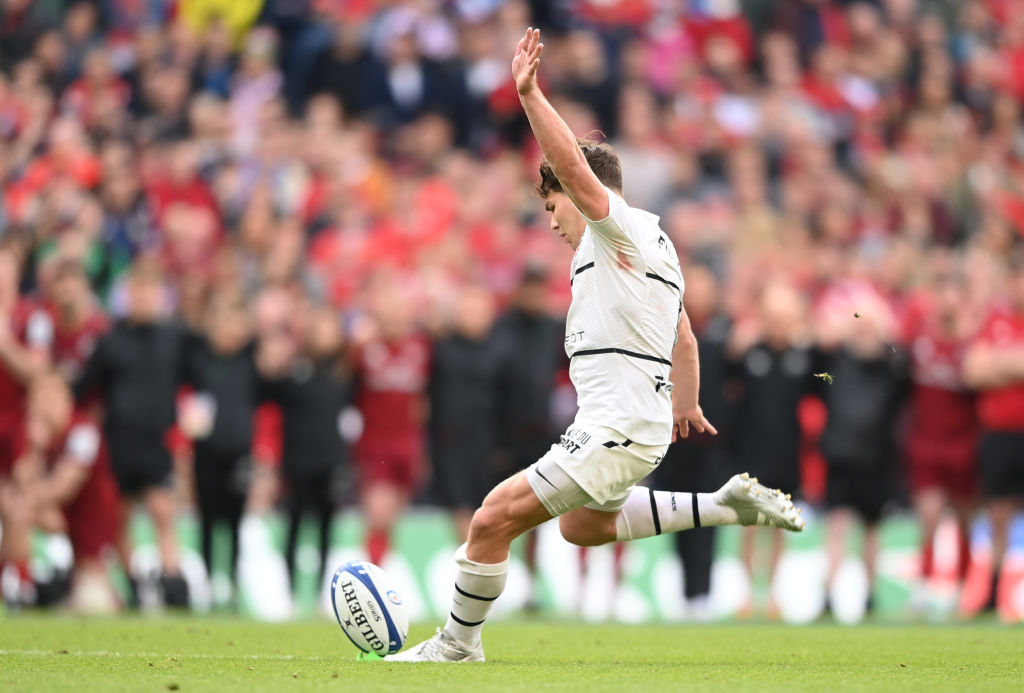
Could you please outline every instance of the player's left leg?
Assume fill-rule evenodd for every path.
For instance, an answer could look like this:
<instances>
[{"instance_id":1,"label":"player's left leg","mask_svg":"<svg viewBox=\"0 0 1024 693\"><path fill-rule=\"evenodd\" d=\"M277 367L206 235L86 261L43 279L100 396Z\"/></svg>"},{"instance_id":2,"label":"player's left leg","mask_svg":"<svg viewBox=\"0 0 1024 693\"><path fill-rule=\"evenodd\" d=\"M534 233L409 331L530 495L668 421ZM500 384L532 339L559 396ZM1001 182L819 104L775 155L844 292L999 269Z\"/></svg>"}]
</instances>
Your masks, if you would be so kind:
<instances>
[{"instance_id":1,"label":"player's left leg","mask_svg":"<svg viewBox=\"0 0 1024 693\"><path fill-rule=\"evenodd\" d=\"M801 531L805 524L790 498L779 491L765 487L746 474L734 476L715 493L698 493L659 491L639 486L634 487L623 497L604 504L593 503L566 513L559 518L560 530L569 542L582 546L593 546L615 541L624 541L707 526L736 525L759 525Z\"/></svg>"}]
</instances>

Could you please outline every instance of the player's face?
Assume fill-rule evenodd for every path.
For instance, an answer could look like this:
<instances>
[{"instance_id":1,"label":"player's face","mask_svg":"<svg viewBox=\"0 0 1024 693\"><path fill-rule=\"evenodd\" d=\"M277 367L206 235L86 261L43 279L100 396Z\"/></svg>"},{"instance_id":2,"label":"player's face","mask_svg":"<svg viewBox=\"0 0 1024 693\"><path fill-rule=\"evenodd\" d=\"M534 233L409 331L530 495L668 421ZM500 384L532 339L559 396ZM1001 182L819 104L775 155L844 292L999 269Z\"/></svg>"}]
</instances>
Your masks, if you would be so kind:
<instances>
[{"instance_id":1,"label":"player's face","mask_svg":"<svg viewBox=\"0 0 1024 693\"><path fill-rule=\"evenodd\" d=\"M582 214L567 195L563 192L553 192L547 195L545 209L551 213L550 228L575 250L578 246L586 227L586 221Z\"/></svg>"}]
</instances>

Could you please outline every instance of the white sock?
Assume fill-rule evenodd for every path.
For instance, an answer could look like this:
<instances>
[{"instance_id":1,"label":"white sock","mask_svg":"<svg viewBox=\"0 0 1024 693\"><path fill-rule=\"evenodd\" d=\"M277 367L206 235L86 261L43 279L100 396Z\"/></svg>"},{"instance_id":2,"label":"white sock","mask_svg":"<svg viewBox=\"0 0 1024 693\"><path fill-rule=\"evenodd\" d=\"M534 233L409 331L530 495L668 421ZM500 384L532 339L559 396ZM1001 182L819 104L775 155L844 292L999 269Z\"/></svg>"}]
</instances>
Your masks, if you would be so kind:
<instances>
[{"instance_id":1,"label":"white sock","mask_svg":"<svg viewBox=\"0 0 1024 693\"><path fill-rule=\"evenodd\" d=\"M508 571L508 559L498 564L483 564L470 560L466 554L466 545L462 544L455 553L455 561L459 569L456 577L452 608L444 630L458 641L471 646L479 645L481 629L494 601L501 595L506 583Z\"/></svg>"},{"instance_id":2,"label":"white sock","mask_svg":"<svg viewBox=\"0 0 1024 693\"><path fill-rule=\"evenodd\" d=\"M714 526L738 523L738 516L732 508L718 505L710 493L693 494L685 492L654 491L643 486L635 486L616 519L616 541L623 541L636 539L703 526Z\"/></svg>"}]
</instances>

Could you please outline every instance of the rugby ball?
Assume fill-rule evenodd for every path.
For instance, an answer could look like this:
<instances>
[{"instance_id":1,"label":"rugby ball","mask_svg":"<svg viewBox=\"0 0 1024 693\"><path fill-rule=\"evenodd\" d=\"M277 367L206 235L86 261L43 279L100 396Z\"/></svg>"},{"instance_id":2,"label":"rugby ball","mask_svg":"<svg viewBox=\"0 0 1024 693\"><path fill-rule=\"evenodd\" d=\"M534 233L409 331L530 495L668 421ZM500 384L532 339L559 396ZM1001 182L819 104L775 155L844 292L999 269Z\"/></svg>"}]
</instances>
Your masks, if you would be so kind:
<instances>
[{"instance_id":1,"label":"rugby ball","mask_svg":"<svg viewBox=\"0 0 1024 693\"><path fill-rule=\"evenodd\" d=\"M330 584L331 601L337 620L343 631L352 643L363 652L384 656L398 652L402 647L408 634L409 626L408 612L402 596L388 575L379 567L366 561L352 561L341 566L335 571Z\"/></svg>"}]
</instances>

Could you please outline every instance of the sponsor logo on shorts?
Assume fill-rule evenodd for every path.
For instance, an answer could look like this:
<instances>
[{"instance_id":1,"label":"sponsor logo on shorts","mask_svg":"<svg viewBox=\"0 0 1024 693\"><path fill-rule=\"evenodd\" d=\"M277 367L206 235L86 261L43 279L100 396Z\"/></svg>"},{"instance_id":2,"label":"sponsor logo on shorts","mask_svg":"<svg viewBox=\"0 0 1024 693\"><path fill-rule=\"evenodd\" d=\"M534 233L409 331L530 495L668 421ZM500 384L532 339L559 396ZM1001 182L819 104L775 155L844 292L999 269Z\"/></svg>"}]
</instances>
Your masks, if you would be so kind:
<instances>
[{"instance_id":1,"label":"sponsor logo on shorts","mask_svg":"<svg viewBox=\"0 0 1024 693\"><path fill-rule=\"evenodd\" d=\"M591 438L591 434L585 432L579 429L569 428L567 432L560 437L559 445L571 453L575 453L590 442Z\"/></svg>"}]
</instances>

